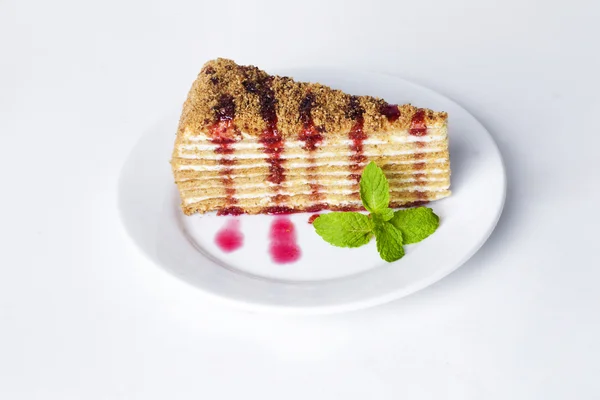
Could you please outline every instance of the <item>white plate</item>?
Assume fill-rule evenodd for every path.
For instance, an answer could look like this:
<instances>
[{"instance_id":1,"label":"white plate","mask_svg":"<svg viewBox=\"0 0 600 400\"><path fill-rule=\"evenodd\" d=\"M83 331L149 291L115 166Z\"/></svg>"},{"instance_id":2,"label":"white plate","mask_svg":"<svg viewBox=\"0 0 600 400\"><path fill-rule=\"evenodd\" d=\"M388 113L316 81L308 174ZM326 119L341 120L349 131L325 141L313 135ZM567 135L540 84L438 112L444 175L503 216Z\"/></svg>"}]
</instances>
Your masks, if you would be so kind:
<instances>
[{"instance_id":1,"label":"white plate","mask_svg":"<svg viewBox=\"0 0 600 400\"><path fill-rule=\"evenodd\" d=\"M434 283L459 267L477 251L492 231L501 213L505 197L506 179L500 153L491 136L475 118L454 102L430 90L395 77L368 73L311 69L284 72L297 79L324 83L353 94L383 97L390 103L411 103L415 105L448 112L453 196L430 204L441 220L439 230L423 242L405 247L407 255L399 261L389 264L379 258L374 241L358 249L342 249L331 246L322 240L307 221L310 215L305 213L288 216L294 224L302 257L295 263L277 264L272 261L269 252L269 228L277 217L265 215L237 217L244 237L243 247L226 254L215 245L215 234L234 217L218 217L214 214L186 216L180 211L178 194L172 177L169 163L179 115L173 115L147 133L133 149L122 171L119 184L119 203L123 224L137 245L158 265L209 295L248 309L264 311L306 313L329 313L365 308L400 298Z\"/></svg>"}]
</instances>

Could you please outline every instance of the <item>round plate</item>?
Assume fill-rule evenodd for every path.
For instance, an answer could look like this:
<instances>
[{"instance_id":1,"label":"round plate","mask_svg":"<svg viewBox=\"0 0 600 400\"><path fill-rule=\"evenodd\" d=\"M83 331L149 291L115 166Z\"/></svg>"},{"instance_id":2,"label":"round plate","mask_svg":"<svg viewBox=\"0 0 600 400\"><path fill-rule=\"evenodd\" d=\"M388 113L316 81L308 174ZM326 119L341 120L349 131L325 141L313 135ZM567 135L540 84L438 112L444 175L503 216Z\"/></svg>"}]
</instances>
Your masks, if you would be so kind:
<instances>
[{"instance_id":1,"label":"round plate","mask_svg":"<svg viewBox=\"0 0 600 400\"><path fill-rule=\"evenodd\" d=\"M501 213L505 197L506 177L500 153L489 133L474 117L457 104L433 91L395 77L368 73L326 70L306 69L284 72L295 79L323 83L353 94L382 97L391 103L411 103L419 106L448 112L453 196L429 204L440 217L440 226L434 234L420 243L406 246L406 255L395 263L386 263L380 259L373 240L368 245L355 249L336 248L323 241L308 222L310 214L297 214L286 216L293 222L301 255L296 262L284 264L273 263L269 251L269 228L280 217L267 215L230 217L219 217L212 213L203 215L185 216L179 208L180 201L169 165L179 115L173 115L146 133L132 151L122 171L119 184L119 203L123 224L137 245L158 265L209 295L251 310L304 313L330 313L364 308L390 301L417 291L437 281L456 269L474 254L490 235ZM215 234L236 219L244 238L243 246L236 251L225 253L215 243Z\"/></svg>"}]
</instances>

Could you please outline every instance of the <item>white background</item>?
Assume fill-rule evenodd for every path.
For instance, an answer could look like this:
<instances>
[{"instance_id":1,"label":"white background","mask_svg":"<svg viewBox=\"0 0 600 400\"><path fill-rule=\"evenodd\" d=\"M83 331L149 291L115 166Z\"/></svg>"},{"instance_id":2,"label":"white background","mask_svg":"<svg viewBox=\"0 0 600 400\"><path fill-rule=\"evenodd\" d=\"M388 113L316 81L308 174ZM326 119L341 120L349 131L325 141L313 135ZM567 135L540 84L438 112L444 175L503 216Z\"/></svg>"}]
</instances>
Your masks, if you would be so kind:
<instances>
[{"instance_id":1,"label":"white background","mask_svg":"<svg viewBox=\"0 0 600 400\"><path fill-rule=\"evenodd\" d=\"M600 399L600 269L598 238L600 182L598 146L600 5L591 1L331 1L274 2L192 1L0 1L0 399L371 399ZM413 296L369 310L326 317L278 317L240 312L205 300L201 294L147 262L122 230L116 206L117 177L125 158L145 130L182 102L202 63L219 55L272 70L302 66L337 66L395 74L435 89L462 104L488 128L498 142L506 162L509 186L505 212L489 241L467 264L444 280Z\"/></svg>"}]
</instances>

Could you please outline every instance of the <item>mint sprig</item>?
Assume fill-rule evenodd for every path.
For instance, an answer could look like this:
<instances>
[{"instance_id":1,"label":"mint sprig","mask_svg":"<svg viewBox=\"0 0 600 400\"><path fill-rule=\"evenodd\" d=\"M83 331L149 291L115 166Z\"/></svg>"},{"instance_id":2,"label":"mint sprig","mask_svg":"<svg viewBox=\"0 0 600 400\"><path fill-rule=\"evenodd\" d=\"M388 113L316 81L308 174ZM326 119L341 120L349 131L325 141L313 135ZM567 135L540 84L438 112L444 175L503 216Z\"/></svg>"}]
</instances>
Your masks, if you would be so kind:
<instances>
[{"instance_id":1,"label":"mint sprig","mask_svg":"<svg viewBox=\"0 0 600 400\"><path fill-rule=\"evenodd\" d=\"M364 208L371 213L367 215L355 212L334 212L321 215L312 222L318 235L330 244L340 247L359 247L366 244L375 236L377 249L382 259L389 262L395 261L403 257L405 253L402 245L416 243L431 235L439 227L439 218L430 208L420 207L395 211L389 208L390 193L389 184L382 170L374 162L370 162L364 169L360 182L360 195Z\"/></svg>"}]
</instances>

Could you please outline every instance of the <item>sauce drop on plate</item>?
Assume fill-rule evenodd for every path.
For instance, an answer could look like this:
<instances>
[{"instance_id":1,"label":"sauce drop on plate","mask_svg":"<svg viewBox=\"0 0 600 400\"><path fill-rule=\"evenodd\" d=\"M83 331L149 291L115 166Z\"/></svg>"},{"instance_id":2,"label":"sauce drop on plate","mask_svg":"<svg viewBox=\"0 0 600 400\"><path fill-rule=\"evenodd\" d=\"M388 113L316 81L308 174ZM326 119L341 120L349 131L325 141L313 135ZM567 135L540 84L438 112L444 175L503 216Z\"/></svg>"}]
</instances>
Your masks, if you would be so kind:
<instances>
[{"instance_id":1,"label":"sauce drop on plate","mask_svg":"<svg viewBox=\"0 0 600 400\"><path fill-rule=\"evenodd\" d=\"M232 252L242 247L244 237L240 229L240 223L238 219L233 219L228 221L224 227L218 232L215 238L215 242L219 248L223 251L227 253Z\"/></svg>"},{"instance_id":2,"label":"sauce drop on plate","mask_svg":"<svg viewBox=\"0 0 600 400\"><path fill-rule=\"evenodd\" d=\"M296 242L296 237L295 226L289 218L285 217L275 218L271 226L270 233L270 242L269 251L273 261L280 264L292 263L298 260L301 255L301 251Z\"/></svg>"}]
</instances>

